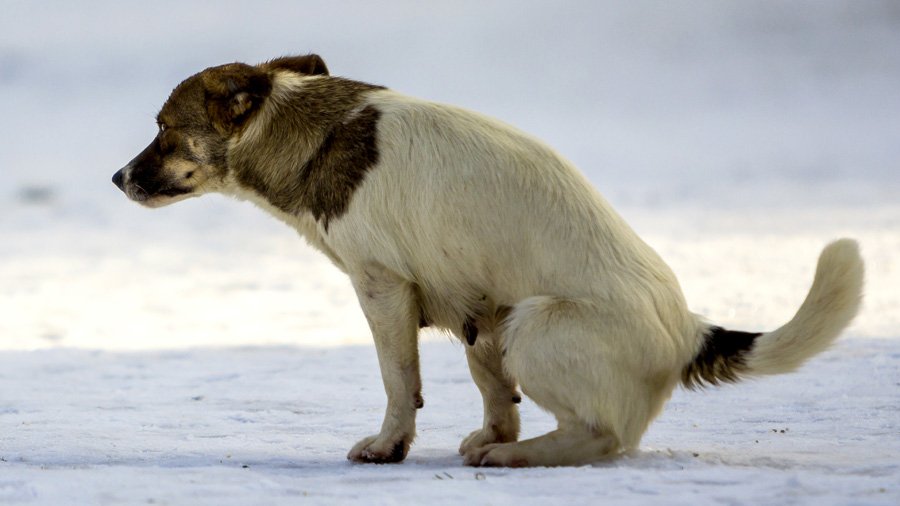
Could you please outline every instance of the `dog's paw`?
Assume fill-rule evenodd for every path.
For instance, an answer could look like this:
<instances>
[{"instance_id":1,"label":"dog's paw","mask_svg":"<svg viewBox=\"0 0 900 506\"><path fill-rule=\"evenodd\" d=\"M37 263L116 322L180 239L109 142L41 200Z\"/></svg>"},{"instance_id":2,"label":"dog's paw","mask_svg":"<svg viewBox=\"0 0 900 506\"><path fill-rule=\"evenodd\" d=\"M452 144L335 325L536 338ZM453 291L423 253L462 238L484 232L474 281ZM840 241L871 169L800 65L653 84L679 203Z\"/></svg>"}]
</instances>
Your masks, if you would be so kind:
<instances>
[{"instance_id":1,"label":"dog's paw","mask_svg":"<svg viewBox=\"0 0 900 506\"><path fill-rule=\"evenodd\" d=\"M468 451L464 456L464 464L469 466L482 467L527 467L530 465L527 457L518 443L501 443L499 444L490 444Z\"/></svg>"},{"instance_id":2,"label":"dog's paw","mask_svg":"<svg viewBox=\"0 0 900 506\"><path fill-rule=\"evenodd\" d=\"M382 438L379 434L365 438L357 443L350 451L346 457L350 460L359 463L393 463L400 462L405 459L408 453L411 441L410 437L403 437L398 440L387 438Z\"/></svg>"},{"instance_id":3,"label":"dog's paw","mask_svg":"<svg viewBox=\"0 0 900 506\"><path fill-rule=\"evenodd\" d=\"M490 444L512 442L516 440L515 434L505 434L498 430L496 426L492 426L487 429L481 429L471 432L462 442L459 448L459 454L464 455L478 449Z\"/></svg>"}]
</instances>

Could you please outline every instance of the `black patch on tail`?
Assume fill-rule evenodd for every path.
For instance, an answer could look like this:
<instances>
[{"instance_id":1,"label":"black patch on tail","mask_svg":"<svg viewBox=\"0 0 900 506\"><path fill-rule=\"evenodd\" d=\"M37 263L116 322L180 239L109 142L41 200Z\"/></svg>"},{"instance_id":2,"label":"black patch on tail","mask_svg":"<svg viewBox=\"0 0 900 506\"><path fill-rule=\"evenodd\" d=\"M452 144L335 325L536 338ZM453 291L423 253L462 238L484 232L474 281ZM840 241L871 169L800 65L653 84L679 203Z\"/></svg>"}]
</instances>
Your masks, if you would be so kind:
<instances>
[{"instance_id":1,"label":"black patch on tail","mask_svg":"<svg viewBox=\"0 0 900 506\"><path fill-rule=\"evenodd\" d=\"M735 382L739 380L739 374L746 370L746 354L753 346L755 339L762 334L728 330L715 326L708 329L703 346L693 361L682 370L682 383L691 390L709 385L717 385L723 382Z\"/></svg>"}]
</instances>

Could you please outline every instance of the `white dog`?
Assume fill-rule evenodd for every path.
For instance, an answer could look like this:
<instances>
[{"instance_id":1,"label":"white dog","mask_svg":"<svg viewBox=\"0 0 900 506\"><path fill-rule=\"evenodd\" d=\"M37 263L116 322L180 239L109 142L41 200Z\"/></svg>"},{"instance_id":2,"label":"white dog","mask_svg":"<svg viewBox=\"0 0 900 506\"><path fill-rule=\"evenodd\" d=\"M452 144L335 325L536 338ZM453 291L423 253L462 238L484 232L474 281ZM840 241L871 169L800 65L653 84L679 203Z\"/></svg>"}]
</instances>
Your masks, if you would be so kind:
<instances>
[{"instance_id":1,"label":"white dog","mask_svg":"<svg viewBox=\"0 0 900 506\"><path fill-rule=\"evenodd\" d=\"M466 464L513 466L574 465L598 460L635 447L678 383L690 386L791 371L827 347L856 314L861 300L864 268L855 242L843 238L822 252L811 291L793 320L764 335L730 331L709 325L688 309L675 276L657 254L640 239L569 162L541 142L501 122L461 109L407 97L385 88L330 76L318 55L281 58L255 66L235 64L209 68L178 85L158 115L159 133L150 145L112 179L131 198L152 207L213 191L251 200L291 226L350 276L373 334L389 403L380 432L357 443L347 457L362 462L393 462L403 460L415 435L415 409L422 407L417 339L418 328L427 325L450 330L464 340L469 367L484 400L484 424L463 441L460 449ZM518 387L558 419L558 430L519 443Z\"/></svg>"}]
</instances>

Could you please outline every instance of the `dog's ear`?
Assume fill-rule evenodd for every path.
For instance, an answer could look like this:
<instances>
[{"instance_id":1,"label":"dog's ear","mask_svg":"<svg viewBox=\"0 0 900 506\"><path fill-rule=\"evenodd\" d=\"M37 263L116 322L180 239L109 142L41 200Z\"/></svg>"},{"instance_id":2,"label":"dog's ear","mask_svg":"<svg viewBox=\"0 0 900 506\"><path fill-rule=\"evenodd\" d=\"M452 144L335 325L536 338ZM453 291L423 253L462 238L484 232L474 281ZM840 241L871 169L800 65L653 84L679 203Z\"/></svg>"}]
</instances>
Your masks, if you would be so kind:
<instances>
[{"instance_id":1,"label":"dog's ear","mask_svg":"<svg viewBox=\"0 0 900 506\"><path fill-rule=\"evenodd\" d=\"M214 128L224 135L229 135L240 129L260 106L270 93L272 87L270 79L267 73L256 67L238 63L208 69L202 75L206 93L206 105L208 114Z\"/></svg>"},{"instance_id":2,"label":"dog's ear","mask_svg":"<svg viewBox=\"0 0 900 506\"><path fill-rule=\"evenodd\" d=\"M276 58L264 64L267 69L272 70L282 69L308 75L330 75L324 60L318 55L312 54L301 56L291 56Z\"/></svg>"}]
</instances>

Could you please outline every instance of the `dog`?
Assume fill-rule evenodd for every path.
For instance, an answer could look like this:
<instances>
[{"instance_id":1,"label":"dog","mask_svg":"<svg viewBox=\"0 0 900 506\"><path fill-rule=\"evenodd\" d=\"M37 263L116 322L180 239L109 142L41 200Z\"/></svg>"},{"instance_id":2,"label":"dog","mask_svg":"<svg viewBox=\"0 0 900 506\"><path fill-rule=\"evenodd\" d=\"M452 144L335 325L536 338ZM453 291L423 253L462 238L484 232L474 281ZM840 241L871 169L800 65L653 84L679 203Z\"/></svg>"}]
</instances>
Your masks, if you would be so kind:
<instances>
[{"instance_id":1,"label":"dog","mask_svg":"<svg viewBox=\"0 0 900 506\"><path fill-rule=\"evenodd\" d=\"M483 397L483 425L463 440L459 450L467 466L559 466L588 464L633 449L679 383L691 388L792 371L833 342L856 315L862 299L864 268L855 240L839 239L823 249L809 294L792 320L772 332L752 333L722 329L690 312L672 270L632 230L573 165L537 139L499 121L463 109L408 97L387 88L330 75L323 58L315 54L277 58L258 65L235 63L205 69L177 85L157 116L158 133L150 145L113 176L113 182L132 200L156 208L213 191L251 201L289 225L349 276L373 335L388 402L381 431L356 443L347 455L351 461L377 463L402 462L414 438L416 410L423 407L417 339L420 327L446 329L462 340L472 377ZM518 442L520 390L557 418L558 428L548 434Z\"/></svg>"}]
</instances>

